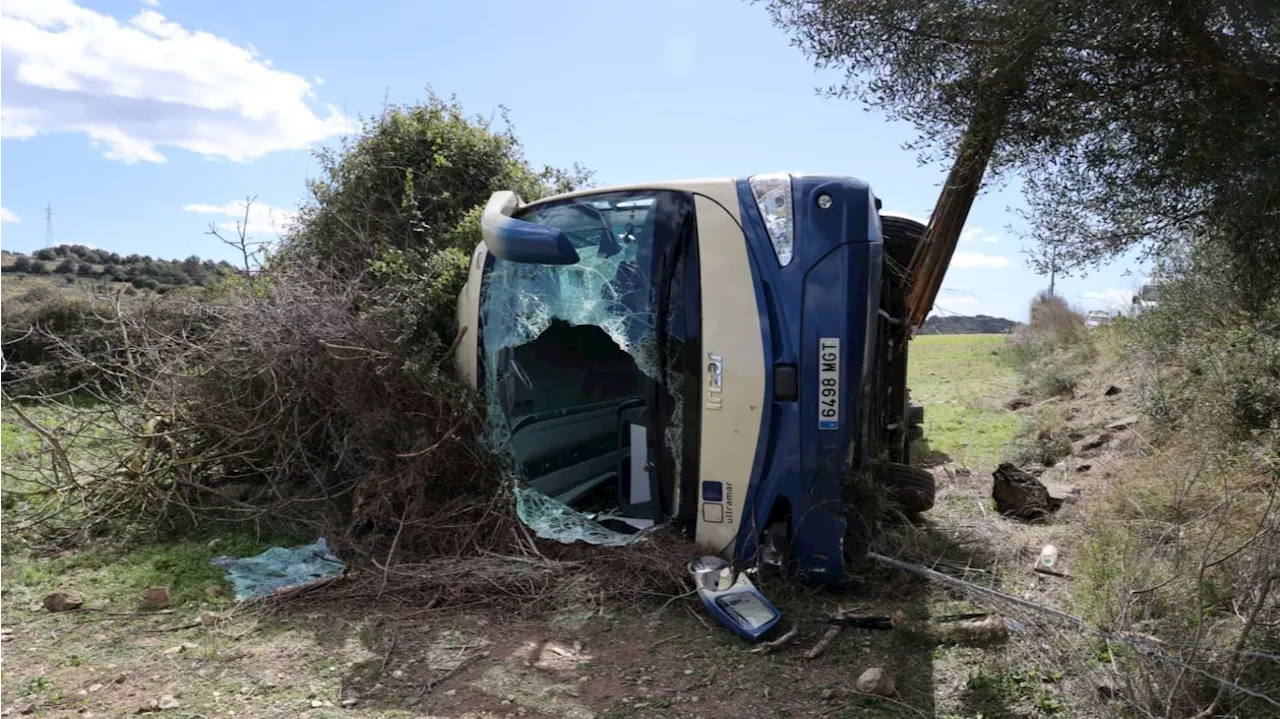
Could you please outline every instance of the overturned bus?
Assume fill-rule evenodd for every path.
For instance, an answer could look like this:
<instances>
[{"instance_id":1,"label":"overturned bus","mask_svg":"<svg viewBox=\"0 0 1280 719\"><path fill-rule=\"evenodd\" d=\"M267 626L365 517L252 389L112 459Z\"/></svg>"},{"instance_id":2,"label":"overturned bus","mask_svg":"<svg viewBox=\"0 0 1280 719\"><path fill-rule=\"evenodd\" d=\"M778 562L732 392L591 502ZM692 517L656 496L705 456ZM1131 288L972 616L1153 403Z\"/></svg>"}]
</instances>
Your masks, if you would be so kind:
<instances>
[{"instance_id":1,"label":"overturned bus","mask_svg":"<svg viewBox=\"0 0 1280 719\"><path fill-rule=\"evenodd\" d=\"M627 537L656 525L675 525L710 551L740 564L765 566L812 581L841 581L865 555L871 531L855 494L877 481L909 512L926 511L933 504L933 476L908 464L911 441L919 437L924 410L911 404L906 384L908 334L903 322L906 266L925 227L917 221L883 212L867 183L842 177L771 174L738 179L689 180L580 191L525 204L511 192L495 192L482 213L483 242L472 253L469 277L457 305L462 334L455 357L459 376L482 393L488 404L490 436L524 481L520 498L536 497L584 513L615 536Z\"/></svg>"}]
</instances>

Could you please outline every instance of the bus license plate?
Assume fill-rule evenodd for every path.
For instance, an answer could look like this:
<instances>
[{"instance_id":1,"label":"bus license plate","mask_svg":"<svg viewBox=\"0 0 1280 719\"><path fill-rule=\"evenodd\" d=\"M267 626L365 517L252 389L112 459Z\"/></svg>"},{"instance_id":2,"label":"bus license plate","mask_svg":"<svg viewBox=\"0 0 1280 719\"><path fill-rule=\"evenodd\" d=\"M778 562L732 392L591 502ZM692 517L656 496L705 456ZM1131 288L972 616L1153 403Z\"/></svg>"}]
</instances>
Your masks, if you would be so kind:
<instances>
[{"instance_id":1,"label":"bus license plate","mask_svg":"<svg viewBox=\"0 0 1280 719\"><path fill-rule=\"evenodd\" d=\"M835 430L839 428L840 376L840 338L819 338L818 422L820 430Z\"/></svg>"}]
</instances>

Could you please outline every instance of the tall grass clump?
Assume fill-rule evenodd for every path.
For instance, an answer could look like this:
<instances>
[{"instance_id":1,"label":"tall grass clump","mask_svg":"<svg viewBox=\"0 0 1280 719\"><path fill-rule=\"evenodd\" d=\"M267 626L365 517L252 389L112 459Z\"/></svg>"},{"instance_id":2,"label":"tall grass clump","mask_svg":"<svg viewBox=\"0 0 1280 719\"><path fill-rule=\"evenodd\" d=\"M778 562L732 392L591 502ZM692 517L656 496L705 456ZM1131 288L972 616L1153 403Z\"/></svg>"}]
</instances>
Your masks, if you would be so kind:
<instances>
[{"instance_id":1,"label":"tall grass clump","mask_svg":"<svg viewBox=\"0 0 1280 719\"><path fill-rule=\"evenodd\" d=\"M1061 297L1044 291L1034 297L1031 303L1028 323L1016 329L1009 338L1008 354L1021 375L1025 391L1035 396L1048 397L1072 394L1095 354L1095 348L1085 324L1083 314L1073 308Z\"/></svg>"}]
</instances>

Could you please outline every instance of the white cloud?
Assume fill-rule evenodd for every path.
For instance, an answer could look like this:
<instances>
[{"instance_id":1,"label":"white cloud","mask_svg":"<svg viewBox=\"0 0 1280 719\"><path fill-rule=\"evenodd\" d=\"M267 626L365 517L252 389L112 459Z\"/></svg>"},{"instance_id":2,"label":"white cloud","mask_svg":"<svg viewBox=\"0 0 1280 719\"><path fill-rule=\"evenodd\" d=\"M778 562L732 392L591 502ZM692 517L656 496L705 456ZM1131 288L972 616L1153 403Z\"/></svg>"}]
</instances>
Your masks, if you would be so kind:
<instances>
[{"instance_id":1,"label":"white cloud","mask_svg":"<svg viewBox=\"0 0 1280 719\"><path fill-rule=\"evenodd\" d=\"M983 232L982 228L972 227L971 228L967 228L962 231L959 242L965 244L972 242L975 238Z\"/></svg>"},{"instance_id":2,"label":"white cloud","mask_svg":"<svg viewBox=\"0 0 1280 719\"><path fill-rule=\"evenodd\" d=\"M160 5L159 0L140 0L145 4L154 7L159 7Z\"/></svg>"},{"instance_id":3,"label":"white cloud","mask_svg":"<svg viewBox=\"0 0 1280 719\"><path fill-rule=\"evenodd\" d=\"M1130 305L1134 295L1133 291L1116 288L1111 288L1101 291L1091 291L1083 293L1082 297L1087 303L1098 305L1106 309L1122 309Z\"/></svg>"},{"instance_id":4,"label":"white cloud","mask_svg":"<svg viewBox=\"0 0 1280 719\"><path fill-rule=\"evenodd\" d=\"M222 205L190 204L183 207L184 211L203 214L218 215L228 218L215 223L218 228L233 233L237 231L237 226L245 226L247 236L278 235L289 227L295 216L293 212L256 202L249 204L248 221L246 226L246 204L244 200L233 200Z\"/></svg>"},{"instance_id":5,"label":"white cloud","mask_svg":"<svg viewBox=\"0 0 1280 719\"><path fill-rule=\"evenodd\" d=\"M1002 268L1011 266L1012 262L1003 256L987 254L980 252L961 252L953 254L951 266L962 269L991 269Z\"/></svg>"},{"instance_id":6,"label":"white cloud","mask_svg":"<svg viewBox=\"0 0 1280 719\"><path fill-rule=\"evenodd\" d=\"M994 244L998 243L1000 239L998 235L986 235L981 238L982 243Z\"/></svg>"},{"instance_id":7,"label":"white cloud","mask_svg":"<svg viewBox=\"0 0 1280 719\"><path fill-rule=\"evenodd\" d=\"M5 223L16 223L21 221L19 217L11 211L4 207L0 207L0 222Z\"/></svg>"},{"instance_id":8,"label":"white cloud","mask_svg":"<svg viewBox=\"0 0 1280 719\"><path fill-rule=\"evenodd\" d=\"M6 0L0 10L0 32L3 36L0 82L5 100L0 109L0 137L15 139L62 133L84 134L104 149L107 157L125 162L165 162L160 148L178 148L208 157L247 162L272 152L301 149L345 131L348 122L334 105L319 106L312 84L299 75L277 69L254 50L208 32L189 30L146 8L126 22L77 5L70 0Z\"/></svg>"}]
</instances>

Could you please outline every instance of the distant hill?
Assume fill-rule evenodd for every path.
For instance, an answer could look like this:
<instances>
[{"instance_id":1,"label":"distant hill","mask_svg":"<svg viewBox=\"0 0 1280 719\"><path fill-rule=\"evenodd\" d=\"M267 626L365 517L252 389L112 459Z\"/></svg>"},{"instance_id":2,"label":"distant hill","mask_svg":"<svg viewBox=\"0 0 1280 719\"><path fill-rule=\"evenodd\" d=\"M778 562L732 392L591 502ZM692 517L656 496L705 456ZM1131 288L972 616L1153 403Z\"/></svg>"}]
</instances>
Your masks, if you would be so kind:
<instances>
[{"instance_id":1,"label":"distant hill","mask_svg":"<svg viewBox=\"0 0 1280 719\"><path fill-rule=\"evenodd\" d=\"M918 334L989 334L1008 333L1021 324L1011 320L983 315L969 316L942 316L935 315L928 317Z\"/></svg>"},{"instance_id":2,"label":"distant hill","mask_svg":"<svg viewBox=\"0 0 1280 719\"><path fill-rule=\"evenodd\" d=\"M78 280L131 284L135 289L162 292L186 286L206 286L220 282L228 276L235 274L235 269L226 262L206 260L194 255L182 260L154 258L146 255L133 254L122 256L116 253L80 245L61 245L56 247L40 249L30 255L3 251L0 269L6 275L19 277L61 275L69 284Z\"/></svg>"}]
</instances>

